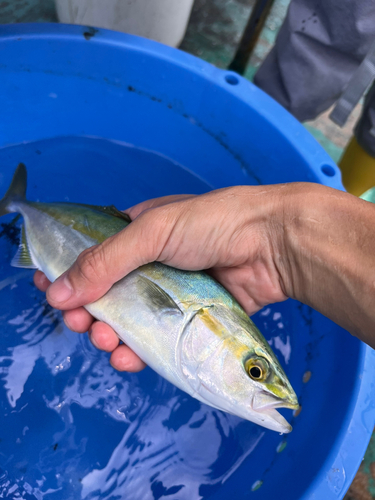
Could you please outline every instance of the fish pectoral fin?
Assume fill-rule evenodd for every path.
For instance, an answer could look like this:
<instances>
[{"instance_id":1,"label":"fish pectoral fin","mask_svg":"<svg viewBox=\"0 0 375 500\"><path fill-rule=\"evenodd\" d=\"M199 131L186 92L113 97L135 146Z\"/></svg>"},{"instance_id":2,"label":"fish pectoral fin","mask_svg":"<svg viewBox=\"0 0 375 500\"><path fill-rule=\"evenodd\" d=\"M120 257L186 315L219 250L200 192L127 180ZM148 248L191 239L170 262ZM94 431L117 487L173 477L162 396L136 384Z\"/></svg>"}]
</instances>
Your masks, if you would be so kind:
<instances>
[{"instance_id":1,"label":"fish pectoral fin","mask_svg":"<svg viewBox=\"0 0 375 500\"><path fill-rule=\"evenodd\" d=\"M144 276L139 276L137 285L139 293L145 298L149 307L159 313L167 310L183 314L183 313L175 301L158 285Z\"/></svg>"},{"instance_id":2,"label":"fish pectoral fin","mask_svg":"<svg viewBox=\"0 0 375 500\"><path fill-rule=\"evenodd\" d=\"M11 261L11 265L14 267L32 269L39 269L34 263L31 256L28 246L25 231L24 224L21 231L21 241L18 250L16 254Z\"/></svg>"}]
</instances>

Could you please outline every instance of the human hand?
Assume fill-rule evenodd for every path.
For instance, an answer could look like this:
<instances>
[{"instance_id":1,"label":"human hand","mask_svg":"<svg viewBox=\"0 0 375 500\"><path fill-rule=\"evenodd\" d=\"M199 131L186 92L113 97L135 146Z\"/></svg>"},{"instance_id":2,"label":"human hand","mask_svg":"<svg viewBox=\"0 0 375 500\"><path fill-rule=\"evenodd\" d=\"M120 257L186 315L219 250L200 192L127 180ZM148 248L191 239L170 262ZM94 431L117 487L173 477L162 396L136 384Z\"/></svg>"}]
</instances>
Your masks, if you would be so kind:
<instances>
[{"instance_id":1,"label":"human hand","mask_svg":"<svg viewBox=\"0 0 375 500\"><path fill-rule=\"evenodd\" d=\"M72 267L51 286L44 274L39 271L35 272L34 282L39 289L47 292L47 299L52 306L63 310L64 321L71 330L79 332L89 331L90 340L98 348L112 353L110 362L117 370L140 371L145 365L126 345L119 345L119 338L108 325L96 320L81 306L96 300L107 292L114 283L139 266L156 260L181 269L196 270L205 269L236 297L248 314L252 314L267 304L286 299L274 253L276 247L280 253L282 219L282 201L285 185L278 186L254 187L248 186L229 188L198 196L189 195L171 196L146 201L127 210L133 222L122 231L102 244L83 252Z\"/></svg>"},{"instance_id":2,"label":"human hand","mask_svg":"<svg viewBox=\"0 0 375 500\"><path fill-rule=\"evenodd\" d=\"M69 328L78 332L89 331L91 340L98 348L112 352L111 363L118 370L139 371L145 364L125 345L121 345L113 330L108 325L94 320L82 306L91 303L105 294L115 282L142 265L156 261L185 270L206 270L227 288L250 315L264 306L291 297L313 307L371 346L375 348L375 314L372 302L374 293L373 252L375 237L375 205L359 199L347 193L316 184L306 183L293 183L273 186L240 186L215 191L199 196L171 196L147 201L126 210L133 222L122 231L99 245L84 251L70 269L51 285L42 273L35 273L35 284L42 290L47 292L47 299L52 306L64 311L64 319Z\"/></svg>"}]
</instances>

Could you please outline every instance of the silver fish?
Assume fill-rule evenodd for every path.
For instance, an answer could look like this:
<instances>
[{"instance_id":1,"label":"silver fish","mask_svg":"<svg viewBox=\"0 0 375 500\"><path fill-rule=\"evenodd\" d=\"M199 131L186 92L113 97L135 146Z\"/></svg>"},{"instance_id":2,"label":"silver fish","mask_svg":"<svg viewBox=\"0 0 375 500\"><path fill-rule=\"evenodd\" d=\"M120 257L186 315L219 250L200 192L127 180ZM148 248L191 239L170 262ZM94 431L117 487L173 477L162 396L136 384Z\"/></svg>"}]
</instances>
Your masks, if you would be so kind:
<instances>
[{"instance_id":1,"label":"silver fish","mask_svg":"<svg viewBox=\"0 0 375 500\"><path fill-rule=\"evenodd\" d=\"M218 283L204 272L182 271L156 262L140 267L118 282L100 299L85 308L96 318L110 325L118 335L144 362L177 387L204 403L218 409L238 416L280 433L288 433L293 429L276 408L298 409L297 397L277 359L264 338L234 298ZM13 266L40 269L53 282L72 265L81 252L122 230L130 223L129 217L113 207L100 207L67 203L41 203L25 201L27 169L20 163L15 173L10 187L0 203L0 216L13 211L22 214L24 221L19 249L12 262Z\"/></svg>"}]
</instances>

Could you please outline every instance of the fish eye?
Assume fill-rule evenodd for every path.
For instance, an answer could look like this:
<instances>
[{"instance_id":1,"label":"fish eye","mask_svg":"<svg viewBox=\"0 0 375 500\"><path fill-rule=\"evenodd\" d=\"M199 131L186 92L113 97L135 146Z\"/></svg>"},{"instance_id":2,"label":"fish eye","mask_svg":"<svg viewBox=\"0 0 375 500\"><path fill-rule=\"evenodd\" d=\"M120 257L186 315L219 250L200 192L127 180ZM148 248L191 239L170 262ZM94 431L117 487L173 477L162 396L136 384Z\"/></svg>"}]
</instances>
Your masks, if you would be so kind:
<instances>
[{"instance_id":1,"label":"fish eye","mask_svg":"<svg viewBox=\"0 0 375 500\"><path fill-rule=\"evenodd\" d=\"M256 366L254 366L250 368L249 373L253 379L258 379L262 378L263 373L260 367Z\"/></svg>"},{"instance_id":2,"label":"fish eye","mask_svg":"<svg viewBox=\"0 0 375 500\"><path fill-rule=\"evenodd\" d=\"M269 371L269 367L268 362L264 359L259 357L255 357L247 360L245 366L246 371L251 378L256 381L264 381L268 377Z\"/></svg>"}]
</instances>

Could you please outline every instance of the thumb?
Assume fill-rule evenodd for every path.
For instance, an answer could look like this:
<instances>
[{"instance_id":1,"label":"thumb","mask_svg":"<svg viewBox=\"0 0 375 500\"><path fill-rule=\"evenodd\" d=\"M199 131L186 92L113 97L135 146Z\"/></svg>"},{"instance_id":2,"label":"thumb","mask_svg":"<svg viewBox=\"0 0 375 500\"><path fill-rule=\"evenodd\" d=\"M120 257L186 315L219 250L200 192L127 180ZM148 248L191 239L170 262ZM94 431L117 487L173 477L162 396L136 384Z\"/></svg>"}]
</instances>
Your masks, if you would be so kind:
<instances>
[{"instance_id":1,"label":"thumb","mask_svg":"<svg viewBox=\"0 0 375 500\"><path fill-rule=\"evenodd\" d=\"M158 259L167 241L173 226L171 219L167 224L164 216L163 224L160 224L160 215L155 212L160 212L163 208L143 212L139 217L120 232L106 240L101 244L87 249L80 254L72 267L60 276L47 290L47 299L51 306L61 310L73 309L93 302L103 296L112 286L116 282L129 273L142 265L152 262Z\"/></svg>"}]
</instances>

